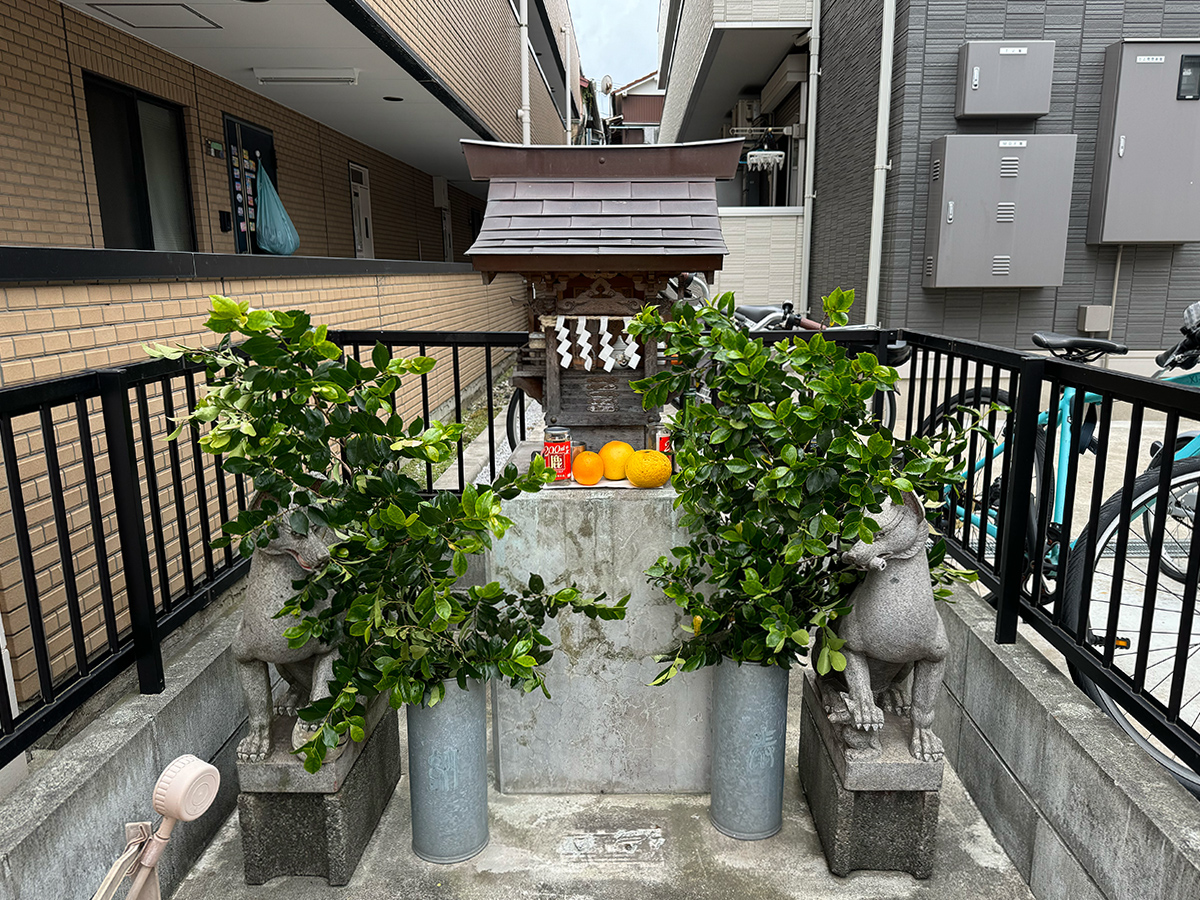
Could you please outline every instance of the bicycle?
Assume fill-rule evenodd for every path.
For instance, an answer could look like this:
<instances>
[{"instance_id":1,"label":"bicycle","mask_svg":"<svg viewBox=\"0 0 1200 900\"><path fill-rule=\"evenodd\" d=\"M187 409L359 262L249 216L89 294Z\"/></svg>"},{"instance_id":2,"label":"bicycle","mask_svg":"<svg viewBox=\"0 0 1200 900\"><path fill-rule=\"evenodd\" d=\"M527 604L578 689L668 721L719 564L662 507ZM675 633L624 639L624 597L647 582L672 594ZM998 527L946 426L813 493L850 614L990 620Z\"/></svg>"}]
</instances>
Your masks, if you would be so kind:
<instances>
[{"instance_id":1,"label":"bicycle","mask_svg":"<svg viewBox=\"0 0 1200 900\"><path fill-rule=\"evenodd\" d=\"M1064 386L1056 408L1040 412L1034 464L1035 486L1029 505L1024 578L1043 577L1032 585L1033 598L1048 604L1057 594L1058 578L1063 577L1061 614L1064 627L1076 627L1085 595L1088 599L1086 640L1111 668L1134 681L1141 659L1144 675L1137 687L1168 709L1177 703L1180 720L1194 729L1200 720L1200 676L1193 672L1188 687L1175 673L1179 657L1200 654L1200 633L1192 626L1182 638L1185 584L1196 579L1200 561L1188 558L1200 490L1200 432L1179 433L1171 449L1154 442L1148 467L1108 499L1070 544L1066 571L1061 571L1069 462L1073 451L1103 453L1093 433L1096 409L1104 398L1086 391L1081 402L1089 413L1077 424L1072 413L1078 402L1076 388ZM966 486L947 494L947 513L952 523L969 522L993 540L998 538L999 479L992 480L992 463L1004 453L1002 413L989 412L988 428L996 437L991 452L968 462ZM1200 796L1200 776L1146 736L1135 720L1108 694L1074 665L1070 673L1078 686L1188 789ZM1155 378L1171 383L1200 387L1200 372L1190 372L1200 360L1200 306L1198 302L1185 311L1182 341L1158 356ZM958 410L965 417L994 403L1007 406L1009 397L994 384L961 392L934 410L918 427L918 433L931 434ZM1106 354L1123 354L1128 348L1113 342L1038 332L1033 342L1059 358L1092 363ZM1048 496L1044 549L1037 547L1040 496ZM1171 469L1164 496L1160 498L1161 468L1169 457ZM1045 458L1051 428L1054 434L1055 459Z\"/></svg>"}]
</instances>

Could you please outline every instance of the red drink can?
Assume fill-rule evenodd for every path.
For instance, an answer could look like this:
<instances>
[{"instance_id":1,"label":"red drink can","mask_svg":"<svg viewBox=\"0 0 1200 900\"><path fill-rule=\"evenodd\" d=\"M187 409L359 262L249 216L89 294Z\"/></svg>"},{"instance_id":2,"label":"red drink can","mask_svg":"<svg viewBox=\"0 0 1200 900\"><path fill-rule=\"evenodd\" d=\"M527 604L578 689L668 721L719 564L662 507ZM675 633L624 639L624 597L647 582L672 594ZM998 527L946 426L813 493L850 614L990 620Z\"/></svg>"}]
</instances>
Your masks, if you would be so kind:
<instances>
[{"instance_id":1,"label":"red drink can","mask_svg":"<svg viewBox=\"0 0 1200 900\"><path fill-rule=\"evenodd\" d=\"M660 452L666 454L671 454L671 447L670 434L665 426L660 425L655 428L655 437L656 449Z\"/></svg>"},{"instance_id":2,"label":"red drink can","mask_svg":"<svg viewBox=\"0 0 1200 900\"><path fill-rule=\"evenodd\" d=\"M555 481L567 480L571 477L572 449L571 445L570 430L564 427L547 427L544 431L544 439L543 458L547 466L555 470Z\"/></svg>"}]
</instances>

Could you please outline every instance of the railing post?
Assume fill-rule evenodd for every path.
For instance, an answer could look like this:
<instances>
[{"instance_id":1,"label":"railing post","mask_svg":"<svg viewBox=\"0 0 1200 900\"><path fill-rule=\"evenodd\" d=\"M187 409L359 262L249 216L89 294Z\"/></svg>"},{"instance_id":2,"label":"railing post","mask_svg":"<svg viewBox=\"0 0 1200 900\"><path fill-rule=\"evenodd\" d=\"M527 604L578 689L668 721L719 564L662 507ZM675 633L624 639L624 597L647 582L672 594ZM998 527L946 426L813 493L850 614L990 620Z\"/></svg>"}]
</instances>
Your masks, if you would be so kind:
<instances>
[{"instance_id":1,"label":"railing post","mask_svg":"<svg viewBox=\"0 0 1200 900\"><path fill-rule=\"evenodd\" d=\"M98 371L100 395L118 528L118 535L136 659L140 692L144 694L161 693L165 683L156 612L152 593L148 545L140 490L126 371L119 368Z\"/></svg>"},{"instance_id":2,"label":"railing post","mask_svg":"<svg viewBox=\"0 0 1200 900\"><path fill-rule=\"evenodd\" d=\"M1015 643L1026 563L1025 554L1029 525L1028 511L1032 493L1038 423L1045 360L1038 357L1027 357L1022 361L1018 388L1012 418L1012 432L1008 439L1005 452L1009 454L1008 476L999 525L999 589L997 595L997 615L994 641L999 644Z\"/></svg>"}]
</instances>

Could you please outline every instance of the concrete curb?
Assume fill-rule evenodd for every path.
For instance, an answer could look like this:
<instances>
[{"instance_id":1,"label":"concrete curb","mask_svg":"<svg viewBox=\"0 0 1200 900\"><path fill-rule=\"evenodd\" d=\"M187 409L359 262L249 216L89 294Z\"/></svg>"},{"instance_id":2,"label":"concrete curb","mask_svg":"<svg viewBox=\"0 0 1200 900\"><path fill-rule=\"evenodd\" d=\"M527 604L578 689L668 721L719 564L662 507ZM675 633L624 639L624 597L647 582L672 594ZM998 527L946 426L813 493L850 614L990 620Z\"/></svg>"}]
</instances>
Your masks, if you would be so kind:
<instances>
[{"instance_id":1,"label":"concrete curb","mask_svg":"<svg viewBox=\"0 0 1200 900\"><path fill-rule=\"evenodd\" d=\"M952 604L940 604L952 650L934 725L945 744L948 758L1003 847L1039 900L1140 900L1147 897L1200 897L1200 803L1137 747L1129 737L1022 636L1013 646L993 644L995 611L969 590L959 589Z\"/></svg>"},{"instance_id":2,"label":"concrete curb","mask_svg":"<svg viewBox=\"0 0 1200 900\"><path fill-rule=\"evenodd\" d=\"M230 647L241 613L233 604L166 666L166 689L159 695L129 695L82 730L41 769L33 773L0 804L0 898L18 900L88 900L124 846L124 822L155 820L150 793L162 769L175 757L189 752L218 766L222 779L218 798L202 818L177 828L159 866L163 895L169 897L235 807L238 788L234 755L246 716Z\"/></svg>"}]
</instances>

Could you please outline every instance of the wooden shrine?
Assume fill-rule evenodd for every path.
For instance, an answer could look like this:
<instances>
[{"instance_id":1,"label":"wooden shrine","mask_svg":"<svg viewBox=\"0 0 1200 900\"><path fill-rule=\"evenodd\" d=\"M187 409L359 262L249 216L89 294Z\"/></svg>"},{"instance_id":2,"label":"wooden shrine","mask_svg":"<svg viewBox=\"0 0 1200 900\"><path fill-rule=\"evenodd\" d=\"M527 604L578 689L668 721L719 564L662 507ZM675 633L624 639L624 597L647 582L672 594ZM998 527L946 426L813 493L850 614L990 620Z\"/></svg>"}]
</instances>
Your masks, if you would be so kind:
<instances>
[{"instance_id":1,"label":"wooden shrine","mask_svg":"<svg viewBox=\"0 0 1200 900\"><path fill-rule=\"evenodd\" d=\"M479 236L468 252L476 269L488 274L517 273L526 277L530 292L526 299L530 340L519 352L514 382L543 405L547 424L570 427L573 440L596 450L608 440L625 440L636 448L650 447L651 431L659 421L658 411L645 411L628 382L654 374L661 363L658 347L647 348L627 333L628 323L644 305L668 303L658 297L669 279L685 272L703 272L710 282L728 252L720 230L715 181L734 177L743 141L736 139L688 144L608 146L530 146L462 141L472 179L489 181L488 202Z\"/></svg>"}]
</instances>

